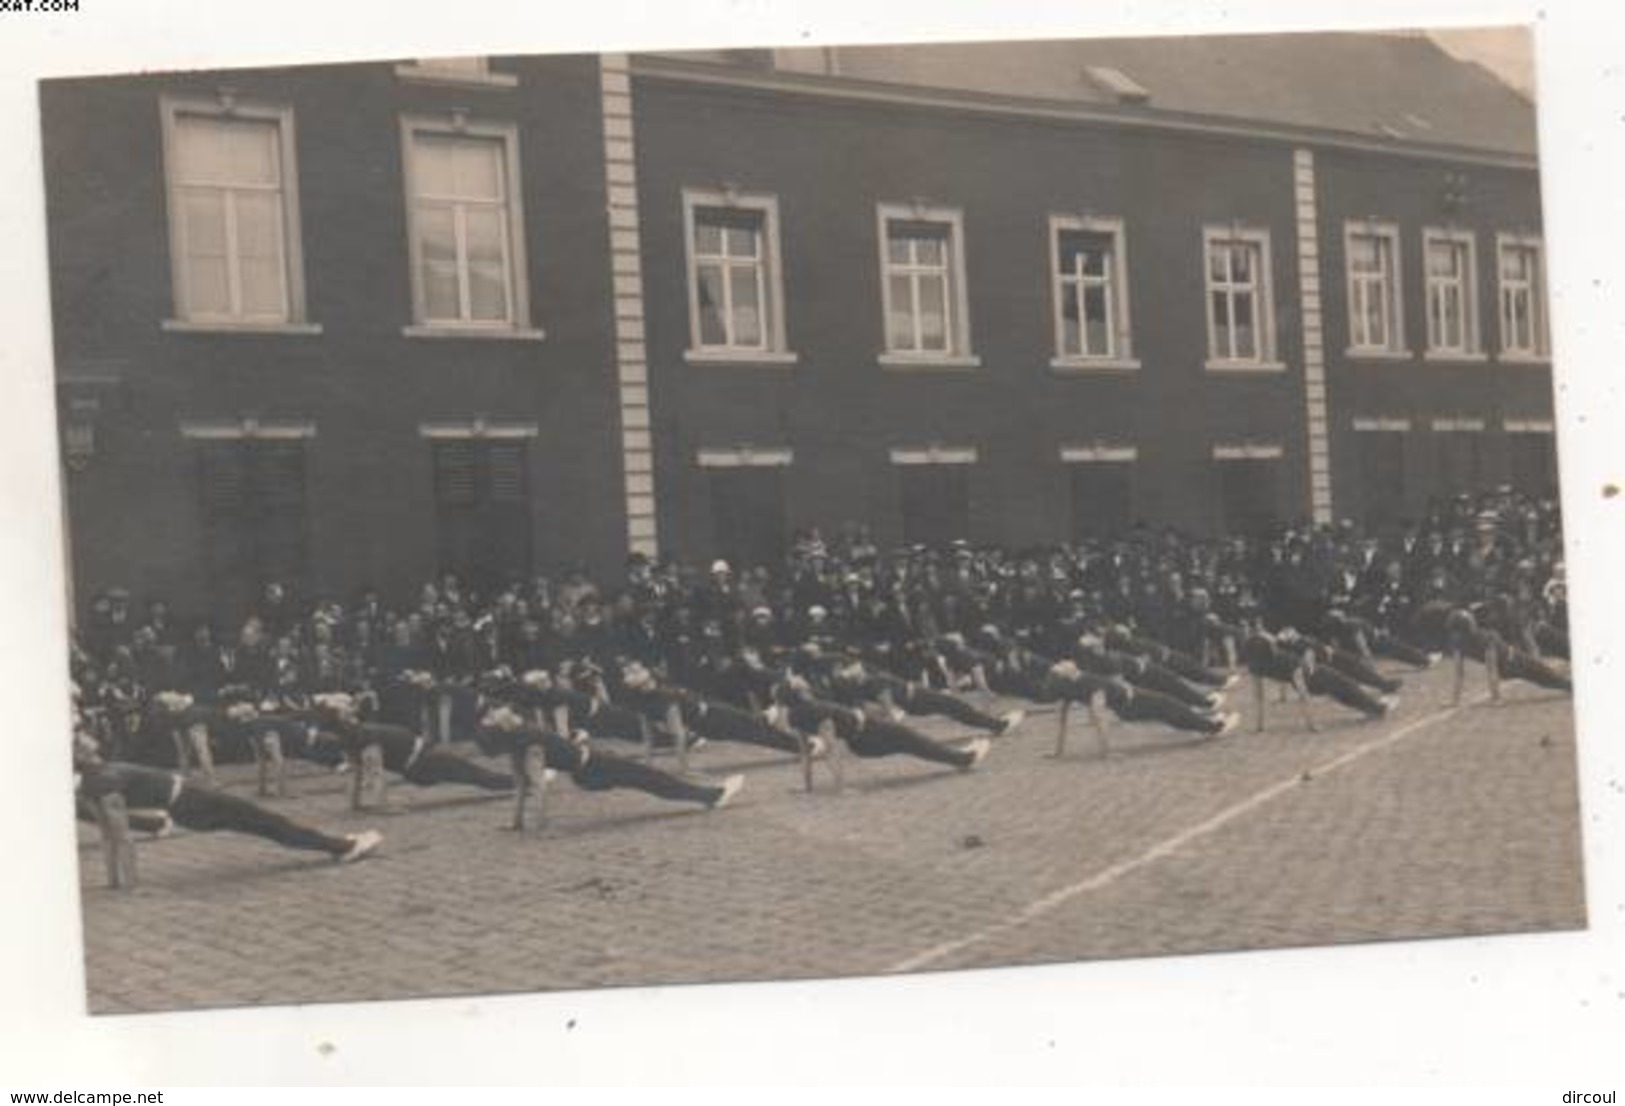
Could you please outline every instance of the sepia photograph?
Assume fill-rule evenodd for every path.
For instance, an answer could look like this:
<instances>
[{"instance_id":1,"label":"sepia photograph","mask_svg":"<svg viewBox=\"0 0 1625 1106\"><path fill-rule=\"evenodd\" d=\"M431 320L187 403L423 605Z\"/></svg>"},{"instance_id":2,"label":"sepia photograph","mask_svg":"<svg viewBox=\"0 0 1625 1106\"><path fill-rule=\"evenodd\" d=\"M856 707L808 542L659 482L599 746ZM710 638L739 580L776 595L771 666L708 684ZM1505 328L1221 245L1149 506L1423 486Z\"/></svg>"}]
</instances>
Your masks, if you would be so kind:
<instances>
[{"instance_id":1,"label":"sepia photograph","mask_svg":"<svg viewBox=\"0 0 1625 1106\"><path fill-rule=\"evenodd\" d=\"M38 84L73 711L59 751L71 764L87 1006L95 1014L860 976L1585 929L1587 921L1532 36L1509 27L419 57L48 78Z\"/></svg>"}]
</instances>

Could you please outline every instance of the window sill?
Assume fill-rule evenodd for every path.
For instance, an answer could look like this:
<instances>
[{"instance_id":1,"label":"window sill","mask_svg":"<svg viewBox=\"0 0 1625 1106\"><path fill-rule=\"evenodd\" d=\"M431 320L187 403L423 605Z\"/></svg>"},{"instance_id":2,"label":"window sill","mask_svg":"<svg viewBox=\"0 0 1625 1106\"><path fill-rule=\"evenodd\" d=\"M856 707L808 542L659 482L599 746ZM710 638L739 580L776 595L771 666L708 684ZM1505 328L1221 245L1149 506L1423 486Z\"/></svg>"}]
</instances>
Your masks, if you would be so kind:
<instances>
[{"instance_id":1,"label":"window sill","mask_svg":"<svg viewBox=\"0 0 1625 1106\"><path fill-rule=\"evenodd\" d=\"M517 327L466 327L431 325L413 325L402 328L402 335L409 338L498 340L523 341L542 341L545 337L545 332L539 328Z\"/></svg>"},{"instance_id":2,"label":"window sill","mask_svg":"<svg viewBox=\"0 0 1625 1106\"><path fill-rule=\"evenodd\" d=\"M1444 363L1475 364L1487 363L1488 359L1487 354L1480 352L1463 352L1430 350L1423 353L1424 362L1439 364Z\"/></svg>"},{"instance_id":3,"label":"window sill","mask_svg":"<svg viewBox=\"0 0 1625 1106\"><path fill-rule=\"evenodd\" d=\"M1500 363L1508 365L1549 368L1551 364L1550 355L1542 354L1508 353L1503 352L1497 356L1496 360Z\"/></svg>"},{"instance_id":4,"label":"window sill","mask_svg":"<svg viewBox=\"0 0 1625 1106\"><path fill-rule=\"evenodd\" d=\"M166 332L177 333L286 335L320 335L323 331L321 324L300 322L259 322L207 321L166 319L161 321L161 329Z\"/></svg>"},{"instance_id":5,"label":"window sill","mask_svg":"<svg viewBox=\"0 0 1625 1106\"><path fill-rule=\"evenodd\" d=\"M795 352L775 350L717 349L687 349L682 355L685 362L692 365L789 367L798 363L798 356Z\"/></svg>"},{"instance_id":6,"label":"window sill","mask_svg":"<svg viewBox=\"0 0 1625 1106\"><path fill-rule=\"evenodd\" d=\"M974 355L926 354L887 352L879 355L877 361L881 366L894 369L927 371L936 370L966 370L978 368L982 365L980 357Z\"/></svg>"},{"instance_id":7,"label":"window sill","mask_svg":"<svg viewBox=\"0 0 1625 1106\"><path fill-rule=\"evenodd\" d=\"M1055 357L1050 360L1049 367L1057 373L1069 375L1086 375L1094 373L1116 374L1137 372L1141 367L1141 362L1134 358L1099 358Z\"/></svg>"},{"instance_id":8,"label":"window sill","mask_svg":"<svg viewBox=\"0 0 1625 1106\"><path fill-rule=\"evenodd\" d=\"M511 74L490 72L483 74L469 72L445 71L409 64L396 65L395 74L399 79L442 86L502 89L517 88L518 78Z\"/></svg>"},{"instance_id":9,"label":"window sill","mask_svg":"<svg viewBox=\"0 0 1625 1106\"><path fill-rule=\"evenodd\" d=\"M1279 361L1233 361L1208 359L1203 366L1207 372L1223 375L1279 374L1287 371L1287 364Z\"/></svg>"},{"instance_id":10,"label":"window sill","mask_svg":"<svg viewBox=\"0 0 1625 1106\"><path fill-rule=\"evenodd\" d=\"M1372 348L1350 347L1345 350L1345 357L1350 360L1380 361L1393 362L1407 362L1415 360L1413 351Z\"/></svg>"}]
</instances>

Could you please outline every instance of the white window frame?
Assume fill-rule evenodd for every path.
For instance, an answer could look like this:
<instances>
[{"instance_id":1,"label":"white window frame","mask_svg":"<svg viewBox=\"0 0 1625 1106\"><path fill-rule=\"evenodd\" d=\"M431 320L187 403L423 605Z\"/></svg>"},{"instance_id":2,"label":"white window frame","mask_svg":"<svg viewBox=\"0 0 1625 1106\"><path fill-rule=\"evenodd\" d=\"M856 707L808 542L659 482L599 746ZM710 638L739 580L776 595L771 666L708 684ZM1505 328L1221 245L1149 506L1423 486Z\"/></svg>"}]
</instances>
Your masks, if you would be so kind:
<instances>
[{"instance_id":1,"label":"white window frame","mask_svg":"<svg viewBox=\"0 0 1625 1106\"><path fill-rule=\"evenodd\" d=\"M891 464L900 466L921 465L973 465L979 463L979 450L974 447L959 447L940 445L930 445L921 447L895 447L890 449L888 455Z\"/></svg>"},{"instance_id":2,"label":"white window frame","mask_svg":"<svg viewBox=\"0 0 1625 1106\"><path fill-rule=\"evenodd\" d=\"M727 448L701 448L696 451L696 465L702 469L790 467L794 461L794 452L791 448L741 445Z\"/></svg>"},{"instance_id":3,"label":"white window frame","mask_svg":"<svg viewBox=\"0 0 1625 1106\"><path fill-rule=\"evenodd\" d=\"M1424 287L1424 305L1427 335L1426 358L1432 360L1463 361L1484 361L1479 312L1478 282L1477 235L1471 230L1452 228L1424 227L1422 260ZM1463 303L1462 342L1460 346L1441 345L1433 303L1436 290L1459 283ZM1434 245L1442 243L1464 248L1464 267L1459 282L1436 276L1430 271L1429 252Z\"/></svg>"},{"instance_id":4,"label":"white window frame","mask_svg":"<svg viewBox=\"0 0 1625 1106\"><path fill-rule=\"evenodd\" d=\"M170 251L173 316L160 324L165 331L241 331L259 333L316 334L322 327L307 321L294 113L291 106L242 101L224 93L216 98L161 96L160 106ZM253 316L235 312L222 315L197 313L190 309L185 254L185 231L180 213L179 193L184 184L175 178L178 155L177 124L181 116L198 116L219 120L242 120L273 123L277 128L280 205L279 212L282 243L284 310L280 316ZM228 273L234 271L235 261L228 244ZM232 239L228 221L228 243Z\"/></svg>"},{"instance_id":5,"label":"white window frame","mask_svg":"<svg viewBox=\"0 0 1625 1106\"><path fill-rule=\"evenodd\" d=\"M1408 432L1413 428L1410 418L1383 416L1372 416L1366 417L1358 416L1353 419L1352 426L1356 432Z\"/></svg>"},{"instance_id":6,"label":"white window frame","mask_svg":"<svg viewBox=\"0 0 1625 1106\"><path fill-rule=\"evenodd\" d=\"M1208 359L1205 367L1210 371L1284 371L1285 365L1277 359L1271 237L1269 228L1237 224L1207 226L1203 228L1203 249L1201 261L1203 276L1203 313L1206 320L1208 341ZM1258 275L1252 288L1255 313L1256 354L1251 357L1235 357L1231 351L1218 350L1218 331L1212 309L1212 293L1218 289L1211 278L1211 252L1216 245L1229 245L1234 243L1245 243L1255 248L1259 254Z\"/></svg>"},{"instance_id":7,"label":"white window frame","mask_svg":"<svg viewBox=\"0 0 1625 1106\"><path fill-rule=\"evenodd\" d=\"M1546 293L1547 283L1546 257L1543 239L1537 234L1502 232L1496 235L1496 250L1495 265L1499 330L1499 359L1506 362L1545 363L1550 359L1550 340L1548 327ZM1533 250L1535 256L1534 275L1526 290L1530 299L1530 347L1511 347L1508 340L1511 329L1508 307L1509 288L1504 276L1502 265L1504 253L1509 249Z\"/></svg>"},{"instance_id":8,"label":"white window frame","mask_svg":"<svg viewBox=\"0 0 1625 1106\"><path fill-rule=\"evenodd\" d=\"M1122 218L1052 213L1048 221L1049 263L1055 354L1050 363L1052 369L1136 370L1141 366L1133 354L1126 243L1126 224ZM1105 288L1109 326L1108 334L1109 348L1102 354L1072 352L1065 348L1064 309L1068 295L1080 297L1084 284L1096 284ZM1060 272L1060 238L1067 233L1108 235L1112 242L1112 263L1105 278L1086 277L1081 272L1066 275ZM1084 333L1080 302L1080 336Z\"/></svg>"},{"instance_id":9,"label":"white window frame","mask_svg":"<svg viewBox=\"0 0 1625 1106\"><path fill-rule=\"evenodd\" d=\"M1284 458L1284 447L1278 443L1262 442L1228 442L1214 444L1211 448L1213 461L1252 460L1280 460Z\"/></svg>"},{"instance_id":10,"label":"white window frame","mask_svg":"<svg viewBox=\"0 0 1625 1106\"><path fill-rule=\"evenodd\" d=\"M406 208L408 257L411 282L413 323L402 330L408 337L457 337L542 338L542 332L531 325L518 126L514 123L469 120L460 111L446 115L406 114L400 120L402 179ZM493 140L503 143L504 218L508 268L508 316L506 320L430 319L426 315L418 228L417 196L415 186L415 138L421 134ZM460 286L466 285L466 276L460 267Z\"/></svg>"},{"instance_id":11,"label":"white window frame","mask_svg":"<svg viewBox=\"0 0 1625 1106\"><path fill-rule=\"evenodd\" d=\"M882 365L896 367L975 368L982 363L971 351L963 215L961 209L913 203L883 203L877 205L877 240L882 304L882 353L878 360ZM890 321L892 310L890 282L894 267L889 257L889 225L892 221L938 223L948 228L948 240L946 273L949 287L945 296L947 350L893 349L891 345Z\"/></svg>"},{"instance_id":12,"label":"white window frame","mask_svg":"<svg viewBox=\"0 0 1625 1106\"><path fill-rule=\"evenodd\" d=\"M1410 355L1405 342L1405 330L1400 231L1396 223L1368 219L1346 221L1344 231L1345 278L1347 289L1348 355L1354 357L1405 358ZM1356 274L1353 261L1355 239L1369 237L1386 243L1387 270L1380 274ZM1363 296L1369 296L1373 285L1378 286L1387 333L1385 342L1375 342L1361 332L1365 317L1360 301Z\"/></svg>"},{"instance_id":13,"label":"white window frame","mask_svg":"<svg viewBox=\"0 0 1625 1106\"><path fill-rule=\"evenodd\" d=\"M491 71L488 57L483 56L452 57L416 58L395 66L396 77L404 80L443 85L488 88L514 88L518 83L516 75Z\"/></svg>"},{"instance_id":14,"label":"white window frame","mask_svg":"<svg viewBox=\"0 0 1625 1106\"><path fill-rule=\"evenodd\" d=\"M180 424L180 433L186 440L289 441L309 440L316 437L317 427L314 421L262 421L252 418L237 419L184 421Z\"/></svg>"},{"instance_id":15,"label":"white window frame","mask_svg":"<svg viewBox=\"0 0 1625 1106\"><path fill-rule=\"evenodd\" d=\"M763 193L743 193L728 189L685 188L682 194L688 298L690 342L684 357L689 363L731 363L792 365L797 355L788 348L778 201L775 195ZM702 207L754 212L761 218L761 239L757 259L757 286L762 315L762 343L752 346L729 342L718 345L703 345L700 313L698 269L700 260L696 236L697 214ZM725 328L731 325L724 310Z\"/></svg>"},{"instance_id":16,"label":"white window frame","mask_svg":"<svg viewBox=\"0 0 1625 1106\"><path fill-rule=\"evenodd\" d=\"M493 420L477 417L469 420L449 420L422 422L419 426L419 436L426 440L460 440L493 441L534 439L540 434L537 423L525 421Z\"/></svg>"},{"instance_id":17,"label":"white window frame","mask_svg":"<svg viewBox=\"0 0 1625 1106\"><path fill-rule=\"evenodd\" d=\"M1059 451L1059 459L1064 464L1132 464L1138 461L1138 451L1136 446L1098 442L1086 445L1060 446Z\"/></svg>"}]
</instances>

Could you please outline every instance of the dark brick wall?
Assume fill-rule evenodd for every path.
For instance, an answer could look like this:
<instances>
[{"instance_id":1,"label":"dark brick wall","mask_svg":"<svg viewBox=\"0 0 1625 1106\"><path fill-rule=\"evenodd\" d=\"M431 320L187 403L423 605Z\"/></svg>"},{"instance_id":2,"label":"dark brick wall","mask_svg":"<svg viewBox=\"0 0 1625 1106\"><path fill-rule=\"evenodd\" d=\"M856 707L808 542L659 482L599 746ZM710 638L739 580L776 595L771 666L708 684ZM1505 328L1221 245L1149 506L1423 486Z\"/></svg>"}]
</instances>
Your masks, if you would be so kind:
<instances>
[{"instance_id":1,"label":"dark brick wall","mask_svg":"<svg viewBox=\"0 0 1625 1106\"><path fill-rule=\"evenodd\" d=\"M1360 437L1351 427L1355 416L1410 417L1413 429L1403 439L1407 514L1416 515L1438 489L1438 440L1430 428L1433 417L1483 418L1488 430L1480 440L1486 480L1500 482L1510 478L1502 419L1552 419L1552 377L1548 366L1499 362L1496 232L1538 232L1542 223L1538 179L1533 172L1341 152L1317 154L1318 207L1322 225L1322 286L1325 294L1328 395L1331 411L1334 504L1339 513L1357 518L1373 506L1359 478ZM1346 221L1370 216L1398 224L1401 240L1401 283L1406 344L1414 358L1399 362L1367 360L1345 356L1349 342L1343 229ZM1431 362L1421 356L1427 344L1423 228L1450 226L1475 232L1480 340L1489 359L1472 363ZM1448 176L1465 175L1464 204L1446 208Z\"/></svg>"},{"instance_id":2,"label":"dark brick wall","mask_svg":"<svg viewBox=\"0 0 1625 1106\"><path fill-rule=\"evenodd\" d=\"M399 594L436 570L429 448L417 434L420 422L488 417L535 420L541 429L530 450L534 545L539 564L614 560L625 550L596 58L498 61L521 79L517 90L432 87L400 81L389 64L49 82L42 89L57 357L63 374L113 369L120 381L104 402L95 461L70 479L79 596L119 581L142 593L167 593L185 610L204 603L194 457L177 430L180 420L242 417L312 419L319 429L309 454L310 535L316 587L343 594L365 580ZM159 105L163 91L214 93L224 83L248 98L292 104L295 114L308 314L324 331L316 336L165 333L159 323L172 312ZM519 124L532 320L548 334L544 341L406 338L411 309L398 117L403 112L453 109Z\"/></svg>"},{"instance_id":3,"label":"dark brick wall","mask_svg":"<svg viewBox=\"0 0 1625 1106\"><path fill-rule=\"evenodd\" d=\"M696 449L748 444L796 449L785 483L793 523L868 520L883 542L901 537L898 484L888 448L937 442L980 450L970 481L972 537L1021 544L1061 540L1070 532L1069 475L1058 448L1099 439L1137 444L1134 515L1201 531L1219 526L1214 442L1254 438L1284 445L1278 507L1285 518L1307 514L1308 493L1291 149L1280 144L705 87L647 76L635 79L638 172L661 546L686 556L710 553L714 520ZM57 353L62 373L106 375L95 460L69 480L79 597L116 582L172 597L184 611L205 604L194 454L177 432L182 419L311 419L319 428L308 459L313 585L340 594L367 580L399 595L437 568L429 456L419 422L484 417L535 420L542 429L531 450L534 544L539 565L618 563L625 541L596 59L498 60L521 80L517 90L432 87L400 81L389 64L47 82L42 89ZM308 313L324 330L316 336L164 333L171 298L158 99L163 91L212 93L223 83L249 98L292 104L296 114ZM1322 150L1317 155L1334 492L1339 514L1363 512L1353 416L1409 415L1417 427L1406 443L1413 507L1431 490L1432 416L1551 417L1550 371L1526 366L1351 363L1347 361L1342 220L1372 214L1401 223L1410 346L1423 348L1420 227L1438 221L1443 163ZM532 317L545 342L407 339L411 314L398 115L454 108L520 125ZM726 184L779 197L791 367L689 366L681 190ZM983 362L976 370L884 369L875 205L916 199L964 210L972 346ZM1049 214L1086 213L1125 219L1137 374L1058 375L1050 368ZM1236 376L1207 373L1201 227L1233 220L1271 231L1279 374ZM1539 226L1535 174L1470 167L1463 221L1477 227L1484 338L1495 349L1494 231ZM1507 468L1499 433L1485 451L1492 475Z\"/></svg>"},{"instance_id":4,"label":"dark brick wall","mask_svg":"<svg viewBox=\"0 0 1625 1106\"><path fill-rule=\"evenodd\" d=\"M645 77L636 82L651 378L663 544L695 552L709 549L711 520L706 483L693 463L696 448L744 443L793 445L796 455L788 490L792 520L830 525L849 518L867 519L884 541L900 536L896 478L886 449L937 440L982 451L970 481L973 537L1021 544L1064 539L1071 527L1067 469L1057 460L1060 445L1102 438L1138 444L1136 514L1149 521L1206 529L1217 525L1212 442L1254 436L1283 444L1281 508L1288 516L1307 512L1307 483L1295 264L1291 150L1277 146L1118 131L954 112L830 103L772 94L704 89ZM801 358L794 368L689 366L680 191L724 183L778 195L790 346ZM918 198L964 210L972 346L983 362L976 370L893 370L876 364L883 344L875 205ZM1048 366L1054 351L1049 278L1048 216L1082 211L1125 218L1137 375L1058 376ZM1288 373L1244 377L1207 374L1201 231L1204 223L1235 220L1270 228L1274 261L1278 347Z\"/></svg>"}]
</instances>

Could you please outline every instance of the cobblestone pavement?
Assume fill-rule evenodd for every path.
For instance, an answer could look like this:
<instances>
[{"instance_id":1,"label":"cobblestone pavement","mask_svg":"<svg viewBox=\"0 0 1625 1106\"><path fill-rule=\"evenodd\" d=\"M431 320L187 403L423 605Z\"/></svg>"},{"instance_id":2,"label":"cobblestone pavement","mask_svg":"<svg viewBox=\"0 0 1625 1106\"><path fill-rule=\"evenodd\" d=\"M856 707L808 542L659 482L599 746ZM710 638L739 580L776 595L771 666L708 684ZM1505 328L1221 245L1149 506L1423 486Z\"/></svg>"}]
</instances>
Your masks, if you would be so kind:
<instances>
[{"instance_id":1,"label":"cobblestone pavement","mask_svg":"<svg viewBox=\"0 0 1625 1106\"><path fill-rule=\"evenodd\" d=\"M1585 926L1571 700L1524 685L1508 685L1508 702L1447 709L1448 674L1437 670L1409 678L1402 707L1375 725L1319 700L1320 733L1305 732L1296 706L1272 707L1269 728L1204 742L1148 726L1114 726L1112 756L1100 758L1085 722L1075 718L1067 757L1053 760L1054 715L1033 716L970 774L905 760L846 761L846 789L805 794L795 761L740 746L711 745L693 758L696 770L745 770L749 782L734 806L708 813L631 793L583 793L558 780L542 833L508 831L511 802L455 788L390 787L387 809L351 815L342 778L300 768L280 809L337 831L376 827L387 839L375 858L345 867L238 835L177 833L139 844L141 884L131 892L108 891L92 833L79 829L89 1000L93 1012L565 989L611 985L843 975L1400 938L1574 928ZM248 771L231 768L227 786L249 792Z\"/></svg>"}]
</instances>

